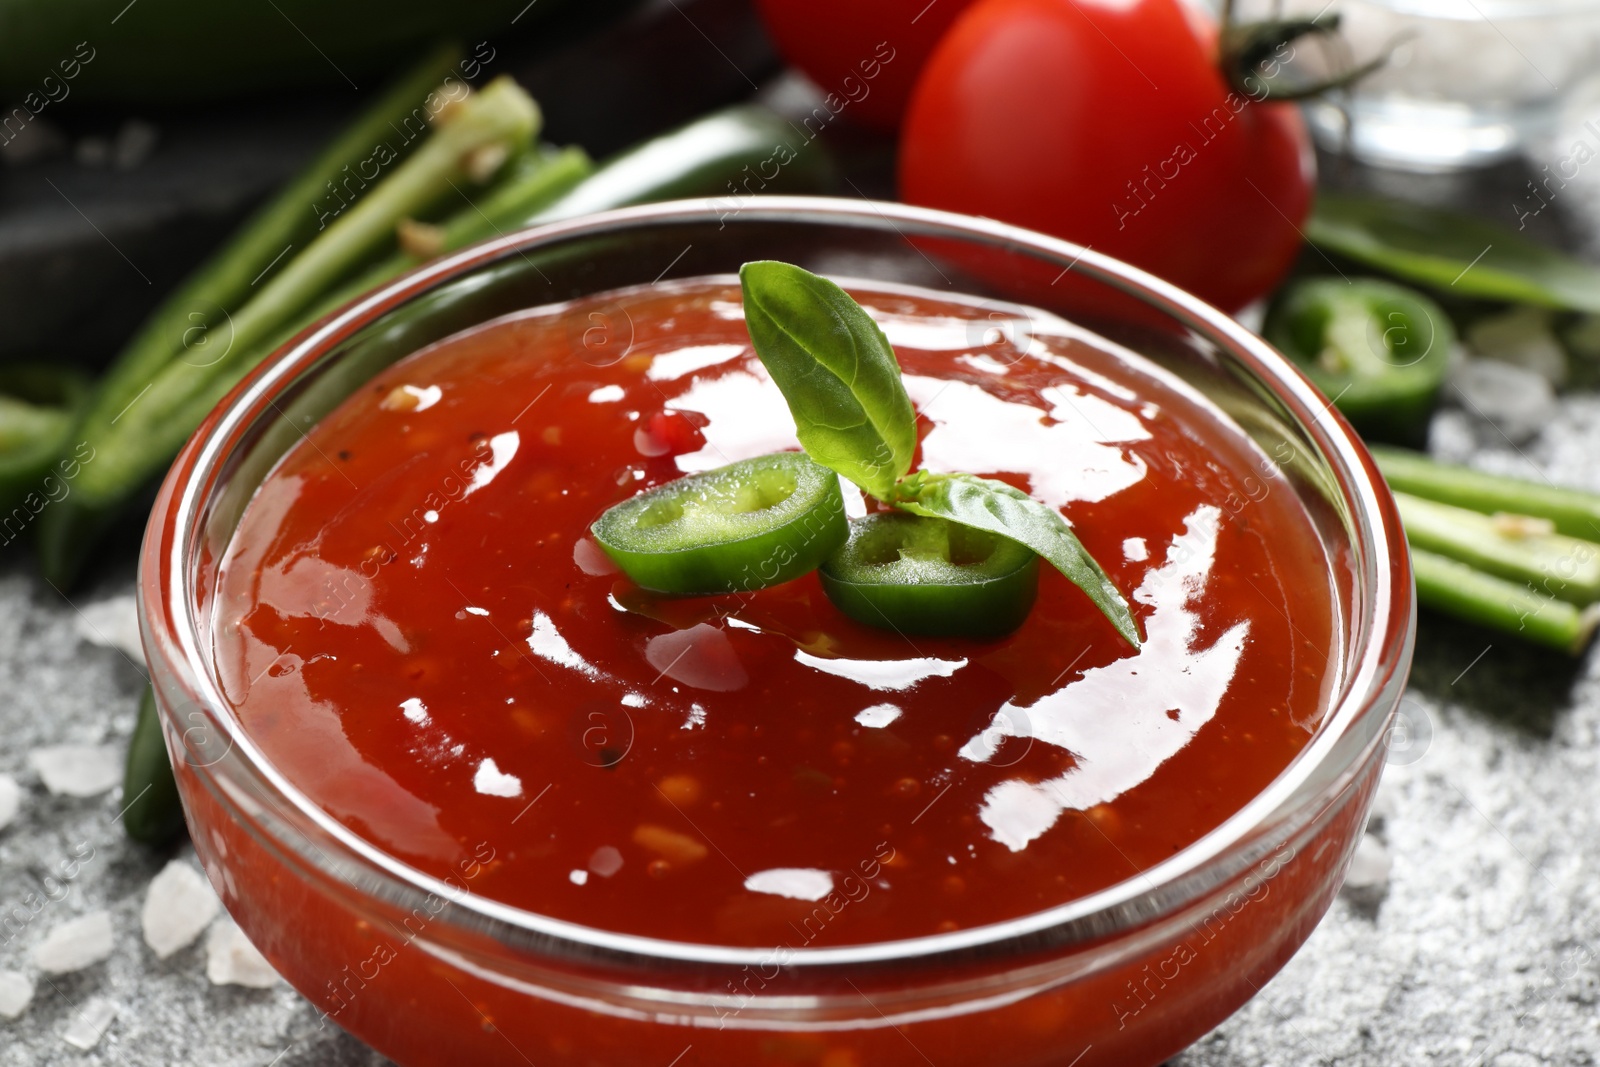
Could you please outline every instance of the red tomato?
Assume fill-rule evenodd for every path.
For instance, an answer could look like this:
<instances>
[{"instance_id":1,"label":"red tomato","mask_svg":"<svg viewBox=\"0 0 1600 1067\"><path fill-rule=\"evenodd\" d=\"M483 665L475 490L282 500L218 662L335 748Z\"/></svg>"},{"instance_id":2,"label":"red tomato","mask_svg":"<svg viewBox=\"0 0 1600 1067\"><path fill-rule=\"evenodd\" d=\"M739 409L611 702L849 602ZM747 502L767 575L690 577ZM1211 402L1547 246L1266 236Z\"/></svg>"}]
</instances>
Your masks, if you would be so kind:
<instances>
[{"instance_id":1,"label":"red tomato","mask_svg":"<svg viewBox=\"0 0 1600 1067\"><path fill-rule=\"evenodd\" d=\"M842 102L851 119L886 132L894 132L899 125L920 68L946 29L972 0L759 0L759 6L770 33L785 59Z\"/></svg>"},{"instance_id":2,"label":"red tomato","mask_svg":"<svg viewBox=\"0 0 1600 1067\"><path fill-rule=\"evenodd\" d=\"M1296 259L1314 184L1314 158L1302 116L1291 104L1263 103L1230 89L1215 61L1215 29L1177 0L982 0L953 25L925 66L906 117L899 158L901 197L912 203L993 217L1075 241L1140 266L1232 312L1271 291Z\"/></svg>"}]
</instances>

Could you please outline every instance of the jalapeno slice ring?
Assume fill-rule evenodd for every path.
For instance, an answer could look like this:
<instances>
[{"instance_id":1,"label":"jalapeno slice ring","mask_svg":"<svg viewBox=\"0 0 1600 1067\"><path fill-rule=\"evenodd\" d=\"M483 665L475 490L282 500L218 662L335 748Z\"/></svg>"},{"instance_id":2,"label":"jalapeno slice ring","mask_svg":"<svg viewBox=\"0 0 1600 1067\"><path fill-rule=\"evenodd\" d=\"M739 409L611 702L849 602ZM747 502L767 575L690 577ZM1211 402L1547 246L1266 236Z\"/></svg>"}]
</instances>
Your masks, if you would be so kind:
<instances>
[{"instance_id":1,"label":"jalapeno slice ring","mask_svg":"<svg viewBox=\"0 0 1600 1067\"><path fill-rule=\"evenodd\" d=\"M846 540L849 531L838 476L800 452L782 452L757 457L679 479L640 494L605 511L590 529L602 549L638 585L657 592L698 595L751 591L791 580L811 571Z\"/></svg>"},{"instance_id":2,"label":"jalapeno slice ring","mask_svg":"<svg viewBox=\"0 0 1600 1067\"><path fill-rule=\"evenodd\" d=\"M821 564L820 577L828 597L845 615L867 624L915 635L995 637L1011 632L1025 621L1037 595L1039 555L1016 541L942 519L917 516L903 512L881 512L853 522L849 540Z\"/></svg>"},{"instance_id":3,"label":"jalapeno slice ring","mask_svg":"<svg viewBox=\"0 0 1600 1067\"><path fill-rule=\"evenodd\" d=\"M1449 317L1424 295L1379 279L1349 280L1314 278L1297 283L1280 296L1269 311L1263 329L1264 336L1302 369L1365 438L1415 446L1425 444L1429 421L1445 377L1455 337Z\"/></svg>"}]
</instances>

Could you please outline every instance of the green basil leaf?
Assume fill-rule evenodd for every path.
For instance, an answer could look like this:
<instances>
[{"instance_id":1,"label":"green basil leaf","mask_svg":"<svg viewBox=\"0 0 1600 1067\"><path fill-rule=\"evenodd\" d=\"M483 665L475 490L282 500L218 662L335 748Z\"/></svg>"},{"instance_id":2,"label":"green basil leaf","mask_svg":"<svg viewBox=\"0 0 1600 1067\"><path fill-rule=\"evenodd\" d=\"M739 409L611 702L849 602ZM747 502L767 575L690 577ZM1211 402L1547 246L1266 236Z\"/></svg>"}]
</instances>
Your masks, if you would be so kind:
<instances>
[{"instance_id":1,"label":"green basil leaf","mask_svg":"<svg viewBox=\"0 0 1600 1067\"><path fill-rule=\"evenodd\" d=\"M921 470L898 485L894 505L914 514L941 518L1014 540L1038 553L1084 591L1117 630L1134 647L1141 645L1141 637L1127 601L1084 547L1059 511L1002 482L967 474L933 474Z\"/></svg>"},{"instance_id":2,"label":"green basil leaf","mask_svg":"<svg viewBox=\"0 0 1600 1067\"><path fill-rule=\"evenodd\" d=\"M915 415L891 347L880 328L848 294L831 282L791 264L773 261L746 262L740 272L747 328L757 353L783 394L795 420L801 444L810 456L880 499L888 499L897 481L909 471L916 442Z\"/></svg>"},{"instance_id":3,"label":"green basil leaf","mask_svg":"<svg viewBox=\"0 0 1600 1067\"><path fill-rule=\"evenodd\" d=\"M1305 229L1309 242L1325 251L1339 254L1395 276L1456 295L1600 313L1600 270L1506 228L1453 212L1380 198L1341 194L1320 196Z\"/></svg>"}]
</instances>

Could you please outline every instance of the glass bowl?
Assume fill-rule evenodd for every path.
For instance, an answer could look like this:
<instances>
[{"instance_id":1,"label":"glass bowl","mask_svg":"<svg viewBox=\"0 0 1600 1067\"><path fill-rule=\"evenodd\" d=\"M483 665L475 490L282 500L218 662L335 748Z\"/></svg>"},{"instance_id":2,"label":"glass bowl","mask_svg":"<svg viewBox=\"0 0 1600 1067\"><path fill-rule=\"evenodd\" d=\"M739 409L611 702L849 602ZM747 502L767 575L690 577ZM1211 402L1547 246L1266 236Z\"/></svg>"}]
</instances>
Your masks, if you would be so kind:
<instances>
[{"instance_id":1,"label":"glass bowl","mask_svg":"<svg viewBox=\"0 0 1600 1067\"><path fill-rule=\"evenodd\" d=\"M281 974L336 1023L402 1064L788 1065L794 1067L1155 1064L1195 1040L1250 998L1308 937L1336 894L1384 762L1386 733L1410 666L1415 604L1401 527L1381 477L1347 425L1281 356L1218 310L1139 270L1069 243L994 222L898 205L816 198L756 198L643 206L529 230L455 254L362 298L305 332L249 376L208 418L171 468L147 531L141 563L141 625L163 723L197 852L230 913ZM929 937L842 947L765 950L663 941L583 927L506 906L473 891L473 877L494 855L490 841L450 879L430 877L372 845L311 803L241 729L219 687L209 640L218 565L245 504L271 466L318 419L383 367L428 343L514 310L664 279L733 272L745 260L772 257L833 274L916 284L1049 309L1147 354L1207 394L1264 447L1262 478L1303 500L1327 559L1338 617L1321 724L1298 757L1265 791L1209 834L1170 858L1092 896L1002 923ZM578 357L610 360L628 344L627 310L620 307L571 340ZM1009 311L994 328L1026 329Z\"/></svg>"}]
</instances>

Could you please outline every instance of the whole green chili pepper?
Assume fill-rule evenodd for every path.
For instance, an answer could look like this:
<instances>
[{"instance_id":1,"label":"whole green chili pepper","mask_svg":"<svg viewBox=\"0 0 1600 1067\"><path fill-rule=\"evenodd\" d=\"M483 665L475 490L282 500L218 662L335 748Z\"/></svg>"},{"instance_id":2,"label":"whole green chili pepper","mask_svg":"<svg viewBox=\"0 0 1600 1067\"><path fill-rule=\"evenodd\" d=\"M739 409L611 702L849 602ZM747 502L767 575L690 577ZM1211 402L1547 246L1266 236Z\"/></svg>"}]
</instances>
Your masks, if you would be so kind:
<instances>
[{"instance_id":1,"label":"whole green chili pepper","mask_svg":"<svg viewBox=\"0 0 1600 1067\"><path fill-rule=\"evenodd\" d=\"M0 544L14 538L13 525L20 526L22 519L13 520L13 509L25 506L30 517L44 506L33 503L56 495L48 479L54 474L77 473L71 461L62 459L77 413L87 393L87 378L76 370L44 365L12 365L0 368ZM68 465L56 470L57 460Z\"/></svg>"},{"instance_id":2,"label":"whole green chili pepper","mask_svg":"<svg viewBox=\"0 0 1600 1067\"><path fill-rule=\"evenodd\" d=\"M1446 294L1600 313L1600 269L1530 240L1516 231L1443 209L1390 199L1341 193L1320 195L1306 226L1306 237L1315 246L1412 283L1423 285Z\"/></svg>"},{"instance_id":3,"label":"whole green chili pepper","mask_svg":"<svg viewBox=\"0 0 1600 1067\"><path fill-rule=\"evenodd\" d=\"M1418 548L1411 551L1418 601L1425 607L1574 655L1581 653L1593 636L1600 614L1594 606L1584 609L1528 585L1490 575L1457 560Z\"/></svg>"},{"instance_id":4,"label":"whole green chili pepper","mask_svg":"<svg viewBox=\"0 0 1600 1067\"><path fill-rule=\"evenodd\" d=\"M129 745L123 788L123 825L130 838L150 844L161 844L173 838L184 827L184 813L164 740L153 690L147 686L141 699L136 725Z\"/></svg>"}]
</instances>

